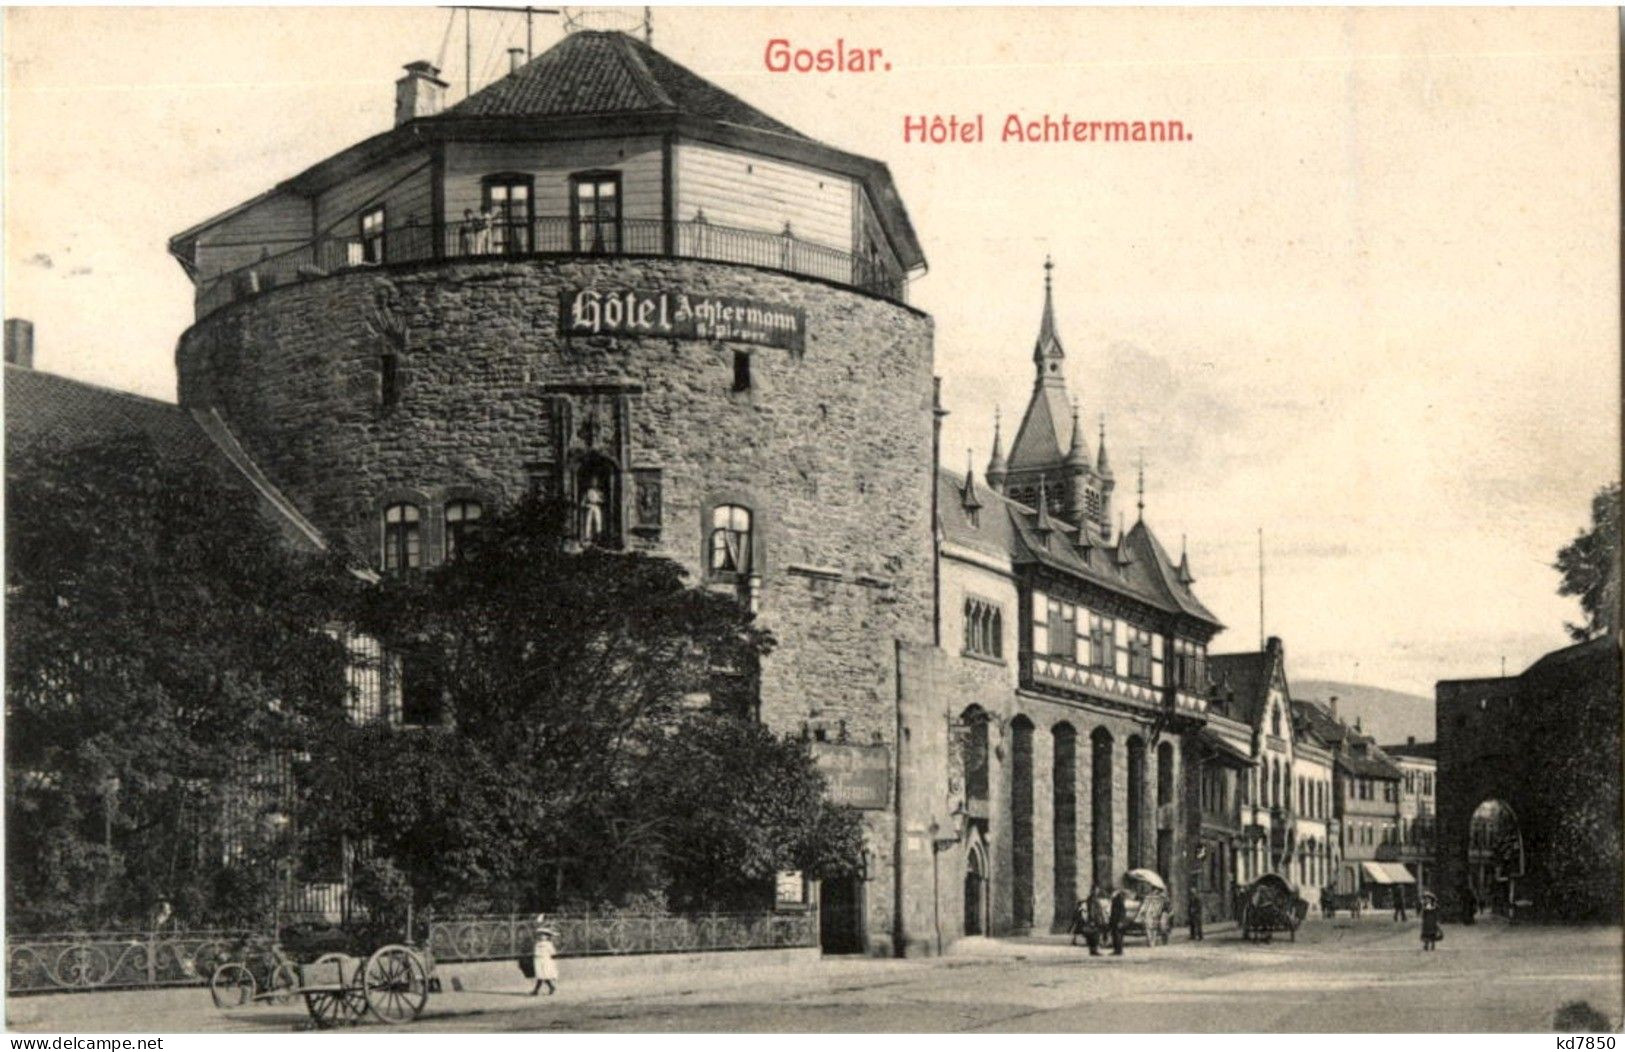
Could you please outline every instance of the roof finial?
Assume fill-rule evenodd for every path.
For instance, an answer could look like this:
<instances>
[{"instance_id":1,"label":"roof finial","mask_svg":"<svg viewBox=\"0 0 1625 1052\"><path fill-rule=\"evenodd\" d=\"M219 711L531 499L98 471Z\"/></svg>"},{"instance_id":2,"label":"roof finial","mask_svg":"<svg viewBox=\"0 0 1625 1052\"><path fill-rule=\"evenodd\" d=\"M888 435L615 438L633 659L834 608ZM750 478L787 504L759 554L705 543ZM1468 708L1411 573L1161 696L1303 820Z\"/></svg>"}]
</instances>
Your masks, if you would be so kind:
<instances>
[{"instance_id":1,"label":"roof finial","mask_svg":"<svg viewBox=\"0 0 1625 1052\"><path fill-rule=\"evenodd\" d=\"M1145 506L1145 470L1143 452L1139 455L1138 466L1138 498L1137 503L1138 519L1143 522L1143 514Z\"/></svg>"},{"instance_id":2,"label":"roof finial","mask_svg":"<svg viewBox=\"0 0 1625 1052\"><path fill-rule=\"evenodd\" d=\"M1186 535L1181 533L1181 558L1176 573L1178 581L1184 586L1188 588L1195 580L1189 565Z\"/></svg>"},{"instance_id":3,"label":"roof finial","mask_svg":"<svg viewBox=\"0 0 1625 1052\"><path fill-rule=\"evenodd\" d=\"M1044 303L1039 334L1035 344L1034 359L1038 372L1040 382L1051 376L1055 384L1062 383L1058 360L1064 358L1064 352L1059 341L1054 320L1051 273L1054 267L1052 260L1047 254L1044 265Z\"/></svg>"},{"instance_id":4,"label":"roof finial","mask_svg":"<svg viewBox=\"0 0 1625 1052\"><path fill-rule=\"evenodd\" d=\"M1113 474L1108 457L1106 443L1106 429L1104 413L1099 416L1099 444L1096 473L1104 479L1113 479Z\"/></svg>"},{"instance_id":5,"label":"roof finial","mask_svg":"<svg viewBox=\"0 0 1625 1052\"><path fill-rule=\"evenodd\" d=\"M995 406L995 431L990 459L985 474L988 484L996 490L1002 493L1005 480L1007 476L1007 464L1002 447L1001 434L1001 416L999 408Z\"/></svg>"}]
</instances>

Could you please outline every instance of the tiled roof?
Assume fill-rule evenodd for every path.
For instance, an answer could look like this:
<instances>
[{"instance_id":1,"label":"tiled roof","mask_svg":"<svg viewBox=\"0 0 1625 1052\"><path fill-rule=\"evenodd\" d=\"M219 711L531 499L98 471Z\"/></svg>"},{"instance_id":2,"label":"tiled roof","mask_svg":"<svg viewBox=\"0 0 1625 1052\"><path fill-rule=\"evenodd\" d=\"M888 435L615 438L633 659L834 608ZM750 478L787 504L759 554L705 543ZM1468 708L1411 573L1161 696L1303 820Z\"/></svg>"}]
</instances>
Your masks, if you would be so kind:
<instances>
[{"instance_id":1,"label":"tiled roof","mask_svg":"<svg viewBox=\"0 0 1625 1052\"><path fill-rule=\"evenodd\" d=\"M1438 747L1436 742L1419 742L1394 745L1382 746L1382 751L1395 758L1406 759L1437 760L1438 755Z\"/></svg>"},{"instance_id":2,"label":"tiled roof","mask_svg":"<svg viewBox=\"0 0 1625 1052\"><path fill-rule=\"evenodd\" d=\"M1030 400L1009 454L1008 463L1010 472L1053 466L1062 460L1072 435L1072 409L1063 386L1040 381Z\"/></svg>"},{"instance_id":3,"label":"tiled roof","mask_svg":"<svg viewBox=\"0 0 1625 1052\"><path fill-rule=\"evenodd\" d=\"M1349 728L1317 702L1309 701L1293 701L1294 716L1301 721L1308 733L1329 747L1334 748L1349 735Z\"/></svg>"},{"instance_id":4,"label":"tiled roof","mask_svg":"<svg viewBox=\"0 0 1625 1052\"><path fill-rule=\"evenodd\" d=\"M799 138L805 136L675 62L634 37L619 32L581 31L568 34L558 43L518 69L434 117L528 117L653 112L679 112L713 121Z\"/></svg>"},{"instance_id":5,"label":"tiled roof","mask_svg":"<svg viewBox=\"0 0 1625 1052\"><path fill-rule=\"evenodd\" d=\"M1159 543L1143 523L1138 523L1122 540L1123 549L1132 557L1124 563L1115 547L1096 546L1087 560L1076 545L1076 528L1054 517L1046 516L1051 531L1046 535L1037 528L1037 512L981 485L976 491L981 504L974 527L963 504L964 478L957 474L940 468L937 475L939 519L944 540L1017 564L1040 564L1161 610L1191 617L1222 628L1217 620L1184 586L1178 584L1174 571Z\"/></svg>"},{"instance_id":6,"label":"tiled roof","mask_svg":"<svg viewBox=\"0 0 1625 1052\"><path fill-rule=\"evenodd\" d=\"M1349 750L1337 753L1335 762L1350 773L1387 780L1397 780L1402 777L1402 772L1390 759L1378 752L1369 752L1362 755Z\"/></svg>"},{"instance_id":7,"label":"tiled roof","mask_svg":"<svg viewBox=\"0 0 1625 1052\"><path fill-rule=\"evenodd\" d=\"M173 404L8 364L4 371L4 407L7 448L16 450L51 442L65 449L124 438L148 442L159 460L213 472L229 484L240 486L254 496L262 512L294 546L313 551L326 547L319 533L249 460L216 414L193 412Z\"/></svg>"},{"instance_id":8,"label":"tiled roof","mask_svg":"<svg viewBox=\"0 0 1625 1052\"><path fill-rule=\"evenodd\" d=\"M1229 706L1229 717L1250 726L1257 726L1268 692L1272 669L1271 655L1265 651L1242 653L1209 655L1206 662L1208 674L1216 693L1222 698L1233 699Z\"/></svg>"}]
</instances>

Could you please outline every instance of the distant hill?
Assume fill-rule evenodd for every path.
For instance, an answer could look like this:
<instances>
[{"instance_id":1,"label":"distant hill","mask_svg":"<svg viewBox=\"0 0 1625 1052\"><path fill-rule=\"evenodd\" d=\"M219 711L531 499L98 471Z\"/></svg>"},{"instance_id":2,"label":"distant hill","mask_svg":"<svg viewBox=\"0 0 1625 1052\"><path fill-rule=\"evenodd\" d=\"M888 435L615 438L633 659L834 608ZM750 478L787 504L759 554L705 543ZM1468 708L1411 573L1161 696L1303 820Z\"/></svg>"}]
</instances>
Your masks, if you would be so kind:
<instances>
[{"instance_id":1,"label":"distant hill","mask_svg":"<svg viewBox=\"0 0 1625 1052\"><path fill-rule=\"evenodd\" d=\"M1294 681L1289 685L1293 699L1323 702L1334 696L1338 698L1338 715L1349 725L1359 716L1364 732L1375 737L1379 745L1403 743L1408 736L1414 736L1418 742L1429 742L1435 739L1435 703L1433 698L1356 684L1320 680Z\"/></svg>"}]
</instances>

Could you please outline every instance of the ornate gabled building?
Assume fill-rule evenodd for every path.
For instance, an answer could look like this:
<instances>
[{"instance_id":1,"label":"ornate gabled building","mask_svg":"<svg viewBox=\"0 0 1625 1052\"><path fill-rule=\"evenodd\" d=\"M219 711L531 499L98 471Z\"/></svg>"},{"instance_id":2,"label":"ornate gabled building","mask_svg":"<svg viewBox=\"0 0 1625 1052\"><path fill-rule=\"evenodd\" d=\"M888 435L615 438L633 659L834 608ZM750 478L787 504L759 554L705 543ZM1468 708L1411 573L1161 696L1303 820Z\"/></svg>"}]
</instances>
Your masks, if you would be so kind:
<instances>
[{"instance_id":1,"label":"ornate gabled building","mask_svg":"<svg viewBox=\"0 0 1625 1052\"><path fill-rule=\"evenodd\" d=\"M941 760L948 795L932 804L939 814L960 816L933 859L943 889L938 902L940 937L1062 929L1091 885L1118 887L1127 869L1154 868L1169 882L1179 914L1196 857L1197 812L1187 801L1189 771L1207 703L1205 647L1222 626L1195 595L1188 559L1174 562L1142 517L1114 538L1108 524L1112 478L1103 448L1093 461L1068 394L1048 277L1036 348L1034 393L1007 459L997 433L985 481L939 469L937 485L941 665L929 673L941 701L934 709L910 714L919 728L948 727L951 745Z\"/></svg>"}]
</instances>

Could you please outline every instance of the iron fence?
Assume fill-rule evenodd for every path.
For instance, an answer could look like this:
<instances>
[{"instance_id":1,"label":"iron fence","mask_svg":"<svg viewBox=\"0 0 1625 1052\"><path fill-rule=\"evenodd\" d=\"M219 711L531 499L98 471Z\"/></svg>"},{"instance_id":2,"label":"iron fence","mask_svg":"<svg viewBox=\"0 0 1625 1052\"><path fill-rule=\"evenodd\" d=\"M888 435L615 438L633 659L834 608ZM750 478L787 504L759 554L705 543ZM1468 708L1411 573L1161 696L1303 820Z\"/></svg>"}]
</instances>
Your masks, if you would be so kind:
<instances>
[{"instance_id":1,"label":"iron fence","mask_svg":"<svg viewBox=\"0 0 1625 1052\"><path fill-rule=\"evenodd\" d=\"M527 258L542 256L663 256L748 265L831 281L901 302L904 291L903 278L880 261L796 237L789 229L776 233L713 224L702 219L668 223L660 219L581 220L568 217L539 217L480 226L470 222L400 225L367 239L358 235L324 237L287 249L206 279L198 288L195 308L200 319L230 303L281 286L386 264L435 260Z\"/></svg>"},{"instance_id":2,"label":"iron fence","mask_svg":"<svg viewBox=\"0 0 1625 1052\"><path fill-rule=\"evenodd\" d=\"M563 915L547 914L546 925L555 932L554 943L559 956L589 956L703 952L818 946L817 916L809 911L794 912L714 913L691 915L632 915L621 913ZM436 960L461 961L515 958L530 955L534 941L533 915L486 915L440 919L428 924L428 946Z\"/></svg>"},{"instance_id":3,"label":"iron fence","mask_svg":"<svg viewBox=\"0 0 1625 1052\"><path fill-rule=\"evenodd\" d=\"M7 994L141 987L206 984L219 964L243 957L243 948L262 936L242 929L166 932L80 932L7 936Z\"/></svg>"}]
</instances>

